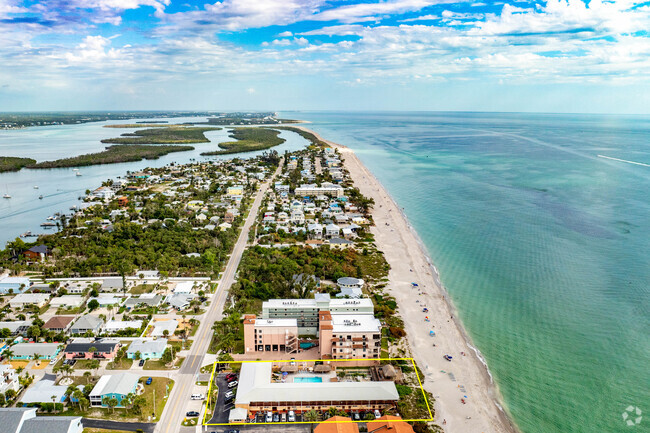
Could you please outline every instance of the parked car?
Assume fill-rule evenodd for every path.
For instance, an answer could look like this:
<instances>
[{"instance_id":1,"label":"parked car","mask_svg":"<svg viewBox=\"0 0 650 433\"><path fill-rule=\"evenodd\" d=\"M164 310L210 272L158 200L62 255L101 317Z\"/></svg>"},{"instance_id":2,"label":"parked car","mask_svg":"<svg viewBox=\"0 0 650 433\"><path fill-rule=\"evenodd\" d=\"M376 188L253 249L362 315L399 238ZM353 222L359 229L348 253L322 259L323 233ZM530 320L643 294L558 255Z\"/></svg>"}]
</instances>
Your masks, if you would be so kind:
<instances>
[{"instance_id":1,"label":"parked car","mask_svg":"<svg viewBox=\"0 0 650 433\"><path fill-rule=\"evenodd\" d=\"M226 399L230 399L234 397L234 393L233 391L229 391L224 394Z\"/></svg>"},{"instance_id":2,"label":"parked car","mask_svg":"<svg viewBox=\"0 0 650 433\"><path fill-rule=\"evenodd\" d=\"M151 385L152 381L153 381L152 377L150 377L146 380L145 384L147 385Z\"/></svg>"},{"instance_id":3,"label":"parked car","mask_svg":"<svg viewBox=\"0 0 650 433\"><path fill-rule=\"evenodd\" d=\"M268 412L267 411L266 416L265 422L269 423L272 422L273 415L272 412Z\"/></svg>"},{"instance_id":4,"label":"parked car","mask_svg":"<svg viewBox=\"0 0 650 433\"><path fill-rule=\"evenodd\" d=\"M238 381L234 380L236 381L233 381L229 383L228 384L228 388L233 388L237 386L238 385Z\"/></svg>"},{"instance_id":5,"label":"parked car","mask_svg":"<svg viewBox=\"0 0 650 433\"><path fill-rule=\"evenodd\" d=\"M374 414L375 418L380 418L382 416L379 410L374 410Z\"/></svg>"},{"instance_id":6,"label":"parked car","mask_svg":"<svg viewBox=\"0 0 650 433\"><path fill-rule=\"evenodd\" d=\"M190 411L186 413L187 418L188 417L198 417L200 415L199 412L195 411Z\"/></svg>"},{"instance_id":7,"label":"parked car","mask_svg":"<svg viewBox=\"0 0 650 433\"><path fill-rule=\"evenodd\" d=\"M236 375L235 376L227 377L226 376L226 381L228 382L232 382L237 380L238 379Z\"/></svg>"},{"instance_id":8,"label":"parked car","mask_svg":"<svg viewBox=\"0 0 650 433\"><path fill-rule=\"evenodd\" d=\"M205 399L205 395L201 394L192 394L191 396L191 400L203 400Z\"/></svg>"},{"instance_id":9,"label":"parked car","mask_svg":"<svg viewBox=\"0 0 650 433\"><path fill-rule=\"evenodd\" d=\"M273 416L273 422L278 422L280 421L280 417L278 413L274 413Z\"/></svg>"},{"instance_id":10,"label":"parked car","mask_svg":"<svg viewBox=\"0 0 650 433\"><path fill-rule=\"evenodd\" d=\"M234 429L230 429L232 430L229 430L225 433L240 433L240 430Z\"/></svg>"},{"instance_id":11,"label":"parked car","mask_svg":"<svg viewBox=\"0 0 650 433\"><path fill-rule=\"evenodd\" d=\"M295 422L296 420L294 411L289 411L288 414L288 421L291 422Z\"/></svg>"},{"instance_id":12,"label":"parked car","mask_svg":"<svg viewBox=\"0 0 650 433\"><path fill-rule=\"evenodd\" d=\"M280 417L280 421L284 423L285 422L287 421L287 417L286 413L282 413Z\"/></svg>"},{"instance_id":13,"label":"parked car","mask_svg":"<svg viewBox=\"0 0 650 433\"><path fill-rule=\"evenodd\" d=\"M142 359L140 360L138 365L141 367L143 367L145 363L145 361L146 360Z\"/></svg>"},{"instance_id":14,"label":"parked car","mask_svg":"<svg viewBox=\"0 0 650 433\"><path fill-rule=\"evenodd\" d=\"M229 373L225 375L226 379L226 380L230 381L232 380L236 380L237 378L237 374L233 373Z\"/></svg>"},{"instance_id":15,"label":"parked car","mask_svg":"<svg viewBox=\"0 0 650 433\"><path fill-rule=\"evenodd\" d=\"M360 420L360 416L358 412L355 413L354 412L352 416L353 420L358 421Z\"/></svg>"}]
</instances>

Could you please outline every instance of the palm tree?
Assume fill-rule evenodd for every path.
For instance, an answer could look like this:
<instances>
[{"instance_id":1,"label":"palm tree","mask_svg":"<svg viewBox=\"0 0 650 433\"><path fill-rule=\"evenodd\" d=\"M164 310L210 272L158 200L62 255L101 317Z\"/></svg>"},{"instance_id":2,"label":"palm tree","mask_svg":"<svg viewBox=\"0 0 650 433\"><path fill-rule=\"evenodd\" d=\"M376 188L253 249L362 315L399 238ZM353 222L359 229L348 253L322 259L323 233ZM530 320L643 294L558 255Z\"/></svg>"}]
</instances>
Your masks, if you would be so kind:
<instances>
[{"instance_id":1,"label":"palm tree","mask_svg":"<svg viewBox=\"0 0 650 433\"><path fill-rule=\"evenodd\" d=\"M90 384L90 379L91 375L92 375L90 371L85 371L83 374L83 375L86 379L88 384L89 382Z\"/></svg>"},{"instance_id":2,"label":"palm tree","mask_svg":"<svg viewBox=\"0 0 650 433\"><path fill-rule=\"evenodd\" d=\"M319 417L318 413L314 410L309 410L311 411L306 412L303 417L305 421L315 422L318 421Z\"/></svg>"}]
</instances>

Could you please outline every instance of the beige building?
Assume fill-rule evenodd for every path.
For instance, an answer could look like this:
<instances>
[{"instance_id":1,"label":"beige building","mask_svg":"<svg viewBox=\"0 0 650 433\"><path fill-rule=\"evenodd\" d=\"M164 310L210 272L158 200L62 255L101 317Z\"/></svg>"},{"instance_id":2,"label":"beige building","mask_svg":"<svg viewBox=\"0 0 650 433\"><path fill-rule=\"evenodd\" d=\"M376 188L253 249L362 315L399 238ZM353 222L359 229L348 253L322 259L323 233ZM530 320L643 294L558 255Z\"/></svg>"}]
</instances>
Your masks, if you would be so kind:
<instances>
[{"instance_id":1,"label":"beige building","mask_svg":"<svg viewBox=\"0 0 650 433\"><path fill-rule=\"evenodd\" d=\"M346 359L379 358L381 347L381 323L371 315L360 314L350 315L333 315L328 311L320 311L319 316L319 342L321 358Z\"/></svg>"},{"instance_id":2,"label":"beige building","mask_svg":"<svg viewBox=\"0 0 650 433\"><path fill-rule=\"evenodd\" d=\"M272 363L268 362L242 363L235 400L235 408L245 410L249 413L272 411L294 411L300 413L311 410L326 410L333 407L343 410L383 410L393 407L400 398L393 381L373 381L351 382L326 381L322 378L318 383L312 380L318 377L313 375L308 376L309 381L299 380L299 377L293 377L291 381L274 381L272 377Z\"/></svg>"},{"instance_id":3,"label":"beige building","mask_svg":"<svg viewBox=\"0 0 650 433\"><path fill-rule=\"evenodd\" d=\"M296 318L264 319L257 318L253 315L246 315L244 318L244 333L245 353L260 352L277 352L294 353L298 351L298 326Z\"/></svg>"}]
</instances>

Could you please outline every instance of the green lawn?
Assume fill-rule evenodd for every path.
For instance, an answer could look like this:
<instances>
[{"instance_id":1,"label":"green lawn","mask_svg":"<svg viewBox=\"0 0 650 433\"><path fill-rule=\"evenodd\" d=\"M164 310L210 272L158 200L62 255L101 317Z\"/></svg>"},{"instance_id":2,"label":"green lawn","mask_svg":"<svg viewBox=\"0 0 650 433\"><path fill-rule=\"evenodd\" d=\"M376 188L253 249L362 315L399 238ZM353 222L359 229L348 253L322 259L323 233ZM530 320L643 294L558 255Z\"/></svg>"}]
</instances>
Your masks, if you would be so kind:
<instances>
[{"instance_id":1,"label":"green lawn","mask_svg":"<svg viewBox=\"0 0 650 433\"><path fill-rule=\"evenodd\" d=\"M143 408L142 415L145 419L150 414L154 413L153 403L154 399L154 389L155 391L155 418L151 421L155 422L159 420L164 408L164 406L167 401L166 397L171 391L173 387L174 381L170 379L157 377L153 377L152 385L144 385L145 391L143 395L146 399L146 403ZM139 381L144 384L148 378L143 378ZM166 389L168 384L170 388Z\"/></svg>"},{"instance_id":2,"label":"green lawn","mask_svg":"<svg viewBox=\"0 0 650 433\"><path fill-rule=\"evenodd\" d=\"M94 360L88 359L81 359L76 362L73 367L76 370L90 370L90 363Z\"/></svg>"},{"instance_id":3,"label":"green lawn","mask_svg":"<svg viewBox=\"0 0 650 433\"><path fill-rule=\"evenodd\" d=\"M107 367L107 370L127 370L131 368L133 364L133 360L131 359L124 358L122 359L116 363L113 361L110 362Z\"/></svg>"},{"instance_id":4,"label":"green lawn","mask_svg":"<svg viewBox=\"0 0 650 433\"><path fill-rule=\"evenodd\" d=\"M154 289L155 285L153 284L139 284L130 289L129 291L131 294L138 295L146 293L151 293Z\"/></svg>"},{"instance_id":5,"label":"green lawn","mask_svg":"<svg viewBox=\"0 0 650 433\"><path fill-rule=\"evenodd\" d=\"M143 366L143 370L170 370L174 367L167 367L165 363L161 360L147 360ZM176 360L175 366L180 367L185 358L181 357Z\"/></svg>"}]
</instances>

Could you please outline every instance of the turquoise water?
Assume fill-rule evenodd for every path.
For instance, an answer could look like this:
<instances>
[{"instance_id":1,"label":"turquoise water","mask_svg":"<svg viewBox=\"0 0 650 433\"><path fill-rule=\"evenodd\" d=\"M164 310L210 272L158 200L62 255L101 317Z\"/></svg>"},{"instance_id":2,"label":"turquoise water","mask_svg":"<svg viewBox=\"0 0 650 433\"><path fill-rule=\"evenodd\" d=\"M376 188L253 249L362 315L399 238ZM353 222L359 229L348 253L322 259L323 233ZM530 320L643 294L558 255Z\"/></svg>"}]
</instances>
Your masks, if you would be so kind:
<instances>
[{"instance_id":1,"label":"turquoise water","mask_svg":"<svg viewBox=\"0 0 650 433\"><path fill-rule=\"evenodd\" d=\"M322 383L323 379L320 377L295 377L293 380L294 383Z\"/></svg>"},{"instance_id":2,"label":"turquoise water","mask_svg":"<svg viewBox=\"0 0 650 433\"><path fill-rule=\"evenodd\" d=\"M314 122L309 126L331 140L352 147L403 208L428 249L472 339L483 354L516 424L526 433L615 432L650 431L650 301L650 167L606 160L601 155L650 164L650 118L638 117L457 113L302 113L281 113ZM621 416L628 405L638 406L647 415L640 425L628 427Z\"/></svg>"}]
</instances>

